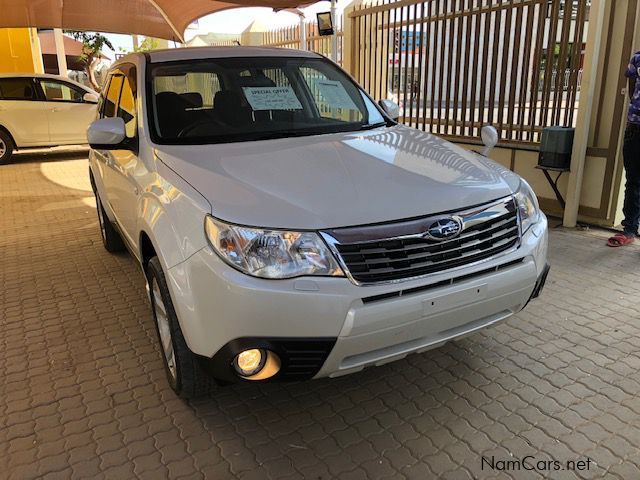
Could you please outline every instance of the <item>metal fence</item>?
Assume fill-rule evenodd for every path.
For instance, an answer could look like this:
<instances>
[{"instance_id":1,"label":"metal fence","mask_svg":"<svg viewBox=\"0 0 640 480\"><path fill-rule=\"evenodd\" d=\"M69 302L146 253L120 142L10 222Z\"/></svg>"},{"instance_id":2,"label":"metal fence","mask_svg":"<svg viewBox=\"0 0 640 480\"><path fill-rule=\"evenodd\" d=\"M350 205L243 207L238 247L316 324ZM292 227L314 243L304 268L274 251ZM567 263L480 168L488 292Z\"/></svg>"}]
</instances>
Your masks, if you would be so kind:
<instances>
[{"instance_id":1,"label":"metal fence","mask_svg":"<svg viewBox=\"0 0 640 480\"><path fill-rule=\"evenodd\" d=\"M270 31L264 32L263 37L263 45L267 46L298 49L302 47L300 37L300 29L299 25L294 25ZM321 36L318 31L318 27L316 22L309 22L305 24L306 36L306 41L303 49L316 52L329 57L331 56L332 41L331 36ZM336 21L336 34L338 38L337 45L337 62L342 65L343 51L343 40L342 17L338 17Z\"/></svg>"},{"instance_id":2,"label":"metal fence","mask_svg":"<svg viewBox=\"0 0 640 480\"><path fill-rule=\"evenodd\" d=\"M478 138L481 125L491 123L499 129L503 142L536 144L543 127L553 125L574 126L578 103L590 0L567 1L563 0L383 0L355 8L348 16L351 28L352 73L375 98L392 98L401 105L401 122L454 139Z\"/></svg>"}]
</instances>

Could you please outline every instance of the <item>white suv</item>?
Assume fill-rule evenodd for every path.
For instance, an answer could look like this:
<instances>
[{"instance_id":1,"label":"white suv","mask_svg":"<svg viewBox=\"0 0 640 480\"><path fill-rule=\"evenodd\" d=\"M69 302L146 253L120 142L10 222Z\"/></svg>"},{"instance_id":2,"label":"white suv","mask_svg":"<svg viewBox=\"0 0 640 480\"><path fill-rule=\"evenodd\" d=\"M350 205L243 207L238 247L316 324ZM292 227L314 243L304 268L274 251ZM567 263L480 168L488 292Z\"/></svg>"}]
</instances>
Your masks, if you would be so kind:
<instances>
[{"instance_id":1,"label":"white suv","mask_svg":"<svg viewBox=\"0 0 640 480\"><path fill-rule=\"evenodd\" d=\"M388 100L377 105L345 72L322 56L304 51L238 47L161 50L125 57L111 69L96 120L89 128L90 168L104 244L109 252L128 247L144 271L170 385L184 398L206 393L215 382L294 380L343 375L420 352L506 319L523 308L542 289L547 273L547 223L527 182L482 155L464 150L435 136L396 124L396 109Z\"/></svg>"},{"instance_id":2,"label":"white suv","mask_svg":"<svg viewBox=\"0 0 640 480\"><path fill-rule=\"evenodd\" d=\"M63 77L44 74L0 74L0 165L9 162L15 149L35 148L62 145L87 144L86 131L91 121L95 119L98 94L92 90L78 83Z\"/></svg>"}]
</instances>

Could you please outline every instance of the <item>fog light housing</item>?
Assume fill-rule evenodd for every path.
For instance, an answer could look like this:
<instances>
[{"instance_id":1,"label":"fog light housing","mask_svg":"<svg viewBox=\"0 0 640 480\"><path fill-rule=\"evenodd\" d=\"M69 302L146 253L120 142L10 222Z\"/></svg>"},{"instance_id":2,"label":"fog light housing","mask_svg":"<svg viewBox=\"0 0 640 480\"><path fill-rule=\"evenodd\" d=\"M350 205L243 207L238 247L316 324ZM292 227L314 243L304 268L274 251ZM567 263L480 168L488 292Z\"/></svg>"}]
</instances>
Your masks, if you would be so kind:
<instances>
[{"instance_id":1,"label":"fog light housing","mask_svg":"<svg viewBox=\"0 0 640 480\"><path fill-rule=\"evenodd\" d=\"M238 374L244 377L249 377L258 373L264 367L267 357L266 352L261 349L249 349L243 351L236 356L233 363L234 367Z\"/></svg>"}]
</instances>

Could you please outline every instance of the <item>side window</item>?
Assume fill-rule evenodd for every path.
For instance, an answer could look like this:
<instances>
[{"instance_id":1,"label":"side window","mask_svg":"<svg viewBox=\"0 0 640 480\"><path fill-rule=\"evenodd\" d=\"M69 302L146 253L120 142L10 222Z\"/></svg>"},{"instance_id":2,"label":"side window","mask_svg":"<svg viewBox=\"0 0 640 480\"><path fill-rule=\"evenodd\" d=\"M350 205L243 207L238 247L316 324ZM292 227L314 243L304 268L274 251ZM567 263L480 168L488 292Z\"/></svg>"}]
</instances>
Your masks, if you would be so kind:
<instances>
[{"instance_id":1,"label":"side window","mask_svg":"<svg viewBox=\"0 0 640 480\"><path fill-rule=\"evenodd\" d=\"M23 78L8 78L0 79L0 99L7 100L34 100L36 97L33 81L30 77L25 77Z\"/></svg>"},{"instance_id":2,"label":"side window","mask_svg":"<svg viewBox=\"0 0 640 480\"><path fill-rule=\"evenodd\" d=\"M111 118L116 116L118 102L123 82L123 75L113 75L108 89L105 97L104 106L101 118Z\"/></svg>"},{"instance_id":3,"label":"side window","mask_svg":"<svg viewBox=\"0 0 640 480\"><path fill-rule=\"evenodd\" d=\"M136 78L136 70L134 66L123 69L124 76L122 77L123 81L122 89L118 106L117 116L123 119L125 123L126 134L127 138L135 138L137 131L136 98L137 91Z\"/></svg>"},{"instance_id":4,"label":"side window","mask_svg":"<svg viewBox=\"0 0 640 480\"><path fill-rule=\"evenodd\" d=\"M80 88L72 85L54 80L44 79L40 79L40 83L47 101L69 102L76 103L83 103L83 97L86 92Z\"/></svg>"}]
</instances>

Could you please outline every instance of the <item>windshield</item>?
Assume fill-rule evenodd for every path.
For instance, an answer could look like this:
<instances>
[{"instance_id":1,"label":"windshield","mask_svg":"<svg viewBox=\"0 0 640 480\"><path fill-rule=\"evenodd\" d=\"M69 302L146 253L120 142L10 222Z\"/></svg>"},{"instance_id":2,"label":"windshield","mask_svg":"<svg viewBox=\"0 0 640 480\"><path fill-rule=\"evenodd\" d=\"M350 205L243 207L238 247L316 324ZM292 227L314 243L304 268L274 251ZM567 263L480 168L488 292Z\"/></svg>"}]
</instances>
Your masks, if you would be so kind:
<instances>
[{"instance_id":1,"label":"windshield","mask_svg":"<svg viewBox=\"0 0 640 480\"><path fill-rule=\"evenodd\" d=\"M236 57L175 62L152 65L150 69L150 121L155 139L159 143L182 144L207 143L225 143L361 130L385 125L386 121L376 106L340 69L324 59L287 57Z\"/></svg>"}]
</instances>

